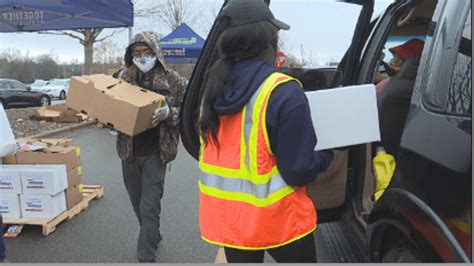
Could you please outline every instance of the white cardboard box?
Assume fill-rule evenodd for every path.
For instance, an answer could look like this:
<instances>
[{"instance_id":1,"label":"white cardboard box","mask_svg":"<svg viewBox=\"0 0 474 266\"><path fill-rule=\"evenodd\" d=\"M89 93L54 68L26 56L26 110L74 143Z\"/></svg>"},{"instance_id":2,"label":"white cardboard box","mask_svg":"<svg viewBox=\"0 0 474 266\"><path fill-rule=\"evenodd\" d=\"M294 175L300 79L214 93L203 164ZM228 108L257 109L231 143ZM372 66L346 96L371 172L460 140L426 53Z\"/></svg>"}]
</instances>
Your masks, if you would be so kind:
<instances>
[{"instance_id":1,"label":"white cardboard box","mask_svg":"<svg viewBox=\"0 0 474 266\"><path fill-rule=\"evenodd\" d=\"M2 194L4 193L0 194L0 213L4 218L17 219L21 218L22 217L21 213L20 202L20 195L12 194Z\"/></svg>"},{"instance_id":2,"label":"white cardboard box","mask_svg":"<svg viewBox=\"0 0 474 266\"><path fill-rule=\"evenodd\" d=\"M18 169L11 168L9 167L5 167L4 165L0 165L0 194L12 194L17 195L22 194L22 190L20 173Z\"/></svg>"},{"instance_id":3,"label":"white cardboard box","mask_svg":"<svg viewBox=\"0 0 474 266\"><path fill-rule=\"evenodd\" d=\"M14 169L20 172L22 189L22 194L41 195L55 195L59 192L68 188L67 171L66 165L41 165L2 165L7 168Z\"/></svg>"},{"instance_id":4,"label":"white cardboard box","mask_svg":"<svg viewBox=\"0 0 474 266\"><path fill-rule=\"evenodd\" d=\"M372 83L367 85L352 86L309 92L306 93L309 102L313 124L317 135L317 144L314 150L322 150L380 141L380 136L378 112L375 87Z\"/></svg>"},{"instance_id":5,"label":"white cardboard box","mask_svg":"<svg viewBox=\"0 0 474 266\"><path fill-rule=\"evenodd\" d=\"M62 191L54 196L48 195L24 195L26 194L20 196L21 205L21 209L23 218L53 218L57 216L63 212L67 209L66 204L66 200L65 193L66 192Z\"/></svg>"}]
</instances>

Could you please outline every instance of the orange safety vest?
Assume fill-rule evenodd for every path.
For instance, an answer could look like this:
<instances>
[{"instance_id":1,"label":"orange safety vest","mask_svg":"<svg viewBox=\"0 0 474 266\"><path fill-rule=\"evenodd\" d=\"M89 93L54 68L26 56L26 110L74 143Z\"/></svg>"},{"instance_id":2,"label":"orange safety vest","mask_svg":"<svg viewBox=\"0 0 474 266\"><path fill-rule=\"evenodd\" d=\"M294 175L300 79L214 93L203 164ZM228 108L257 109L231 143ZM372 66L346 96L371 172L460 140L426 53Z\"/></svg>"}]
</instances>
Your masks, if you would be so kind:
<instances>
[{"instance_id":1,"label":"orange safety vest","mask_svg":"<svg viewBox=\"0 0 474 266\"><path fill-rule=\"evenodd\" d=\"M242 111L238 113L219 117L220 124L217 136L219 148L210 137L205 145L201 135L201 148L199 162L201 173L199 184L200 194L200 227L203 240L210 243L233 248L248 250L261 250L283 246L302 238L313 232L316 228L317 217L315 208L311 200L307 195L305 187L296 187L288 185L279 173L274 155L271 150L266 125L266 113L269 99L274 89L284 83L298 80L280 73L272 73L254 94Z\"/></svg>"}]
</instances>

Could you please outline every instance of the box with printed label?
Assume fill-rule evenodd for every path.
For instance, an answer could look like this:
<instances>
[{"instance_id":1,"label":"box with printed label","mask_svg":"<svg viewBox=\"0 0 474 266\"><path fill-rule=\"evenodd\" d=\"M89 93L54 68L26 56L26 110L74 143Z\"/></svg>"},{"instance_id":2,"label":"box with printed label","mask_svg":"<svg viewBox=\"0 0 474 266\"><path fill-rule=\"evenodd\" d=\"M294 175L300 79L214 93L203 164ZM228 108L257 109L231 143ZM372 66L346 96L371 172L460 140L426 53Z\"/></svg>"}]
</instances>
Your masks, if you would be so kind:
<instances>
[{"instance_id":1,"label":"box with printed label","mask_svg":"<svg viewBox=\"0 0 474 266\"><path fill-rule=\"evenodd\" d=\"M19 167L20 171L21 181L23 194L42 195L54 195L68 187L67 171L65 165L23 165L25 166Z\"/></svg>"},{"instance_id":2,"label":"box with printed label","mask_svg":"<svg viewBox=\"0 0 474 266\"><path fill-rule=\"evenodd\" d=\"M53 218L57 216L63 212L67 209L66 205L66 201L65 192L63 191L55 195L21 195L20 198L21 209L23 218Z\"/></svg>"},{"instance_id":3,"label":"box with printed label","mask_svg":"<svg viewBox=\"0 0 474 266\"><path fill-rule=\"evenodd\" d=\"M20 195L8 194L4 194L0 193L0 213L4 218L17 219L22 217L21 213L20 202Z\"/></svg>"},{"instance_id":4,"label":"box with printed label","mask_svg":"<svg viewBox=\"0 0 474 266\"><path fill-rule=\"evenodd\" d=\"M22 193L21 180L20 173L17 169L6 167L2 165L0 165L0 194L15 194L17 195Z\"/></svg>"},{"instance_id":5,"label":"box with printed label","mask_svg":"<svg viewBox=\"0 0 474 266\"><path fill-rule=\"evenodd\" d=\"M68 187L68 183L66 167L65 165L55 165L41 164L39 165L3 165L3 168L19 172L21 181L22 191L25 194L52 195L56 194L60 191Z\"/></svg>"}]
</instances>

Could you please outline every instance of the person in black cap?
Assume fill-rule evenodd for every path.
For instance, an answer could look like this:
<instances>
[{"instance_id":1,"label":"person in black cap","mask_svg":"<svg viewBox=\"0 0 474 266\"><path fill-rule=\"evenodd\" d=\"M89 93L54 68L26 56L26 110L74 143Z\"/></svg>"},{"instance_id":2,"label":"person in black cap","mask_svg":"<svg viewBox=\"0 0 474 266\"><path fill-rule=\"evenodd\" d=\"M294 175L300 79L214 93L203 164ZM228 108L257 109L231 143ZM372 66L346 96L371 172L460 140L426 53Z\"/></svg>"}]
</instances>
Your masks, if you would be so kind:
<instances>
[{"instance_id":1,"label":"person in black cap","mask_svg":"<svg viewBox=\"0 0 474 266\"><path fill-rule=\"evenodd\" d=\"M306 193L305 185L315 180L318 174L326 170L334 156L331 151L313 151L317 141L310 114L309 104L299 81L277 71L274 66L277 58L278 29L289 30L289 26L275 18L264 0L232 0L227 4L217 18L221 32L216 44L218 57L207 72L203 90L204 94L198 124L202 144L199 165L201 172L199 183L200 193L200 228L203 240L212 244L222 245L228 262L263 262L265 250L278 262L316 262L316 251L313 233L316 228L317 217L315 207Z\"/></svg>"}]
</instances>

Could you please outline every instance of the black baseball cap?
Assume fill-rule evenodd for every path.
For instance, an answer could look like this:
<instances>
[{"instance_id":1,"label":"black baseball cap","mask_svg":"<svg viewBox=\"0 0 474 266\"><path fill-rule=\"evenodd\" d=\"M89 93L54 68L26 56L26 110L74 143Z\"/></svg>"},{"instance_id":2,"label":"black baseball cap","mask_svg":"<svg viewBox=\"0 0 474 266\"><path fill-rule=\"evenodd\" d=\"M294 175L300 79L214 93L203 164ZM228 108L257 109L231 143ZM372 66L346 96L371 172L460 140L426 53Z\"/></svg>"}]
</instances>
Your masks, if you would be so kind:
<instances>
[{"instance_id":1,"label":"black baseball cap","mask_svg":"<svg viewBox=\"0 0 474 266\"><path fill-rule=\"evenodd\" d=\"M289 25L275 18L270 9L268 5L262 0L229 0L229 2L223 9L220 16L226 17L230 18L230 23L229 27L241 26L242 25L250 24L262 21L267 21L273 24L277 29L287 30L291 29Z\"/></svg>"}]
</instances>

